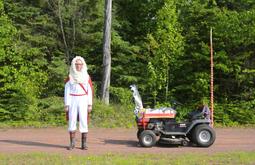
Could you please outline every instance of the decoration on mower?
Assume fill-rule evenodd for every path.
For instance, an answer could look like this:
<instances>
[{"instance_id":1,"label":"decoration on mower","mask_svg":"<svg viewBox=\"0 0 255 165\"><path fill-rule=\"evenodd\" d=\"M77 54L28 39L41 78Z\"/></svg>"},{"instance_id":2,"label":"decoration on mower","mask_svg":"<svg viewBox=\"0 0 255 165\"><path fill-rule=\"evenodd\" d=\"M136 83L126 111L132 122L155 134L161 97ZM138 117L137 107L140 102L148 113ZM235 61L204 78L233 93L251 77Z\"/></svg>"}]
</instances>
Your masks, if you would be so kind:
<instances>
[{"instance_id":1,"label":"decoration on mower","mask_svg":"<svg viewBox=\"0 0 255 165\"><path fill-rule=\"evenodd\" d=\"M203 106L194 111L189 113L187 121L183 122L176 122L175 118L177 112L174 107L165 107L153 109L148 108L148 109L143 108L142 100L137 88L136 85L131 85L130 87L133 94L135 104L135 108L134 113L136 117L136 121L138 129L137 133L137 137L141 146L146 147L152 147L157 143L176 144L180 144L186 146L190 144L194 144L200 147L207 147L211 146L214 142L216 138L216 133L210 125L211 122L210 117L210 110L208 106Z\"/></svg>"}]
</instances>

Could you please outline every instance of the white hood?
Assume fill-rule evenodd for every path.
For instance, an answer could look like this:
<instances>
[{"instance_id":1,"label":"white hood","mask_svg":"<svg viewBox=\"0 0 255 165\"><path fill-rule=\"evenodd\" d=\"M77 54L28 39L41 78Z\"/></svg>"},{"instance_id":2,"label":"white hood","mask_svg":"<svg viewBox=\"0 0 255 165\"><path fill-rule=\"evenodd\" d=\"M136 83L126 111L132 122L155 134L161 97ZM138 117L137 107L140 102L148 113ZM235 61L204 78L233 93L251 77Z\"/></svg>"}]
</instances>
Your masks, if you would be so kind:
<instances>
[{"instance_id":1,"label":"white hood","mask_svg":"<svg viewBox=\"0 0 255 165\"><path fill-rule=\"evenodd\" d=\"M72 61L69 73L70 82L73 83L88 83L89 77L88 73L87 72L87 65L84 59L80 56L76 56ZM77 60L81 60L83 64L82 70L80 72L76 70L75 64Z\"/></svg>"}]
</instances>

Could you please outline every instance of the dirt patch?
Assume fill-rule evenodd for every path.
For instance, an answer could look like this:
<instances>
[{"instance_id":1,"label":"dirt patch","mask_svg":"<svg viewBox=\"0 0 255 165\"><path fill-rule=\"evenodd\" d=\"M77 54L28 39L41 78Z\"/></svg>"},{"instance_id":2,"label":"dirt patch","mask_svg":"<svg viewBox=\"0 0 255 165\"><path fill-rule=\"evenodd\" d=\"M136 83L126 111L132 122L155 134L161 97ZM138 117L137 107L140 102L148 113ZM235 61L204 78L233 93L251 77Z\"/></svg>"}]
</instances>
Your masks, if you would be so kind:
<instances>
[{"instance_id":1,"label":"dirt patch","mask_svg":"<svg viewBox=\"0 0 255 165\"><path fill-rule=\"evenodd\" d=\"M210 148L201 148L189 146L187 147L168 145L157 145L151 148L144 148L139 146L136 136L136 129L109 129L97 128L89 129L88 140L88 144L89 150L85 151L80 149L80 133L76 133L76 148L71 151L65 150L69 143L69 137L66 128L44 128L40 129L0 129L0 153L18 153L41 152L53 153L76 154L95 154L118 153L122 154L143 153L167 153L171 154L176 153L213 153L220 152L243 151L255 151L255 129L247 128L246 129L220 128L216 129L216 141Z\"/></svg>"}]
</instances>

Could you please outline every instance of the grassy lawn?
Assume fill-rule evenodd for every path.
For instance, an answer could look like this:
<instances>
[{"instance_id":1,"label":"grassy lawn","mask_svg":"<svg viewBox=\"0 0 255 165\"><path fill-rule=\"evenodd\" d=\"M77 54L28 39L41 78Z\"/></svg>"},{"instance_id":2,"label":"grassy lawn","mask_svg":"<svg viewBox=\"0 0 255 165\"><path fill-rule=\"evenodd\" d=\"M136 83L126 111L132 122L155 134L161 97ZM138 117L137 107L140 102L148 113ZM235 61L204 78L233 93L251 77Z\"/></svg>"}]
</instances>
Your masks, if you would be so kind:
<instances>
[{"instance_id":1,"label":"grassy lawn","mask_svg":"<svg viewBox=\"0 0 255 165\"><path fill-rule=\"evenodd\" d=\"M251 152L232 152L228 153L204 154L186 154L180 155L172 154L174 155L164 154L138 154L128 155L114 154L110 153L103 155L72 155L54 154L38 153L16 154L0 154L0 165L15 165L20 164L27 165L49 165L53 164L60 165L73 165L71 164L78 165L86 164L91 165L99 164L106 165L137 165L148 165L152 164L163 165L216 165L225 164L234 165L251 165L255 164L255 151Z\"/></svg>"}]
</instances>

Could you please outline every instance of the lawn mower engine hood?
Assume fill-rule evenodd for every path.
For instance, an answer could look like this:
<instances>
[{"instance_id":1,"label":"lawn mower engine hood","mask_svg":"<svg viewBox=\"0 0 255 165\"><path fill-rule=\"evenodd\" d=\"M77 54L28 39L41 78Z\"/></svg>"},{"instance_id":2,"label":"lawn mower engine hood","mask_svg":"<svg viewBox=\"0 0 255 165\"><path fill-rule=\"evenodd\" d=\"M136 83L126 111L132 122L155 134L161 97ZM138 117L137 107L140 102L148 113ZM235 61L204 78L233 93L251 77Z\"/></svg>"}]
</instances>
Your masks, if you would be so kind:
<instances>
[{"instance_id":1,"label":"lawn mower engine hood","mask_svg":"<svg viewBox=\"0 0 255 165\"><path fill-rule=\"evenodd\" d=\"M148 108L147 109L143 108L143 105L141 97L135 84L130 86L132 93L133 91L133 96L135 104L135 108L134 113L138 119L141 118L175 118L176 114L176 110L170 107L163 107L154 109Z\"/></svg>"}]
</instances>

